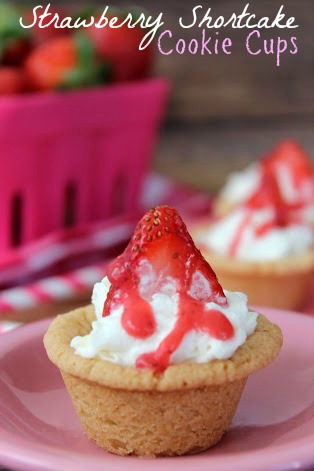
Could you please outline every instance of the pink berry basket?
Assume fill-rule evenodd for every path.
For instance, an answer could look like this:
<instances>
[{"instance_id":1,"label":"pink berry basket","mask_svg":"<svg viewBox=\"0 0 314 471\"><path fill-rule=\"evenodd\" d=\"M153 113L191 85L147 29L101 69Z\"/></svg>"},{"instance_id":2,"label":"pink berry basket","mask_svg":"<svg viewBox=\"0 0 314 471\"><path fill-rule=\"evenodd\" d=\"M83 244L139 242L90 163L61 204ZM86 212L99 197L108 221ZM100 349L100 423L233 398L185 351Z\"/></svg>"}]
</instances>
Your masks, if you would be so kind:
<instances>
[{"instance_id":1,"label":"pink berry basket","mask_svg":"<svg viewBox=\"0 0 314 471\"><path fill-rule=\"evenodd\" d=\"M169 94L169 85L166 80L157 78L130 84L114 85L109 87L66 93L42 94L0 99L0 136L1 158L0 187L0 269L7 267L16 260L20 253L33 243L53 233L55 241L60 233L63 240L66 234L101 221L105 221L119 214L126 215L137 210L143 181L148 169L149 159L153 152Z\"/></svg>"}]
</instances>

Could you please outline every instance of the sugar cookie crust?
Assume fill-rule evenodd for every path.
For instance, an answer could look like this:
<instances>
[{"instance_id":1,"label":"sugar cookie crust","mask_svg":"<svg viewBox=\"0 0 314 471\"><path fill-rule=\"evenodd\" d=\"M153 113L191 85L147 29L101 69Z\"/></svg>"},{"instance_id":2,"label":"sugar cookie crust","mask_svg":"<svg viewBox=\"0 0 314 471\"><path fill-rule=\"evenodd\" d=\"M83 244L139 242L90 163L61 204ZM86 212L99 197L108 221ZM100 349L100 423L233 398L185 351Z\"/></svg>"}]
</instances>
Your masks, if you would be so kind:
<instances>
[{"instance_id":1,"label":"sugar cookie crust","mask_svg":"<svg viewBox=\"0 0 314 471\"><path fill-rule=\"evenodd\" d=\"M170 366L162 373L156 373L150 370L140 370L133 367L121 366L98 358L92 359L84 358L76 354L74 350L69 346L73 337L85 335L91 331L91 323L95 318L94 306L90 305L57 317L50 326L44 338L44 344L50 359L62 372L109 387L118 389L144 391L170 391L196 388L227 383L245 378L250 374L266 366L279 354L283 339L280 328L266 319L263 315L259 314L255 331L249 336L244 344L238 348L233 357L228 360L217 360L207 363L201 364L189 362Z\"/></svg>"}]
</instances>

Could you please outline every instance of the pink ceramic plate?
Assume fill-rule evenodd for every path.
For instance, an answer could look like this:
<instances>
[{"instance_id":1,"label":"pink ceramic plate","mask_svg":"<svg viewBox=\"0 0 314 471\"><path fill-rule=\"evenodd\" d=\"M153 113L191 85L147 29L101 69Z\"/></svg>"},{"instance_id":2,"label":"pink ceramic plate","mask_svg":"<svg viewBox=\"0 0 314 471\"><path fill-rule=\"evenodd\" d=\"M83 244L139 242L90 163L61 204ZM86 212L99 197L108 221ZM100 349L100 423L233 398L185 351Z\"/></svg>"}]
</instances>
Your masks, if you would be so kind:
<instances>
[{"instance_id":1,"label":"pink ceramic plate","mask_svg":"<svg viewBox=\"0 0 314 471\"><path fill-rule=\"evenodd\" d=\"M185 471L195 468L199 471L206 471L210 469L251 471L266 470L279 471L304 468L314 464L314 344L313 340L314 318L300 314L262 309L269 318L279 324L284 334L284 346L278 359L268 368L252 376L249 380L231 428L219 444L207 452L197 455L175 458L162 458L154 460L142 460L132 457L123 458L107 453L93 445L85 438L58 371L47 359L42 343L42 337L49 324L47 320L21 327L0 337L0 463L15 470L66 471L70 470L83 471L90 469L94 471L123 471L127 467L131 470L159 470L161 465L167 469Z\"/></svg>"}]
</instances>

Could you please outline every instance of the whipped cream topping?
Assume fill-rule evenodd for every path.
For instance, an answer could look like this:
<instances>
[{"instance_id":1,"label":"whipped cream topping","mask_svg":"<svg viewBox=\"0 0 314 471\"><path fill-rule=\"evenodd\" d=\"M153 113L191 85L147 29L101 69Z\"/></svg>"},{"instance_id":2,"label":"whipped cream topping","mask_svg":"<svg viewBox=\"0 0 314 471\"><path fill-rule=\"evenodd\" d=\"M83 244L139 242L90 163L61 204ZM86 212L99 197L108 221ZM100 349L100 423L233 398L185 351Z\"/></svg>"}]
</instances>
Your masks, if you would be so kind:
<instances>
[{"instance_id":1,"label":"whipped cream topping","mask_svg":"<svg viewBox=\"0 0 314 471\"><path fill-rule=\"evenodd\" d=\"M313 225L314 223L314 203L310 203L298 211L298 216L300 219L300 220Z\"/></svg>"},{"instance_id":2,"label":"whipped cream topping","mask_svg":"<svg viewBox=\"0 0 314 471\"><path fill-rule=\"evenodd\" d=\"M260 185L261 181L261 169L259 163L252 163L246 168L241 171L231 172L228 177L225 184L221 190L220 197L225 200L232 202L232 204L237 205L245 202L248 198L254 194Z\"/></svg>"},{"instance_id":3,"label":"whipped cream topping","mask_svg":"<svg viewBox=\"0 0 314 471\"><path fill-rule=\"evenodd\" d=\"M301 206L291 210L300 221L310 223L314 223L314 183L313 178L307 178L303 179L302 184L297 189L293 183L293 175L291 171L285 164L276 163L275 173L283 200L290 206L297 205ZM262 165L259 163L253 163L241 171L231 173L228 177L220 193L220 197L224 200L229 202L234 206L238 206L245 202L257 191L261 184L262 180Z\"/></svg>"},{"instance_id":4,"label":"whipped cream topping","mask_svg":"<svg viewBox=\"0 0 314 471\"><path fill-rule=\"evenodd\" d=\"M258 261L275 260L304 252L312 247L314 243L314 237L313 230L310 226L303 224L293 224L282 227L271 227L274 216L274 209L270 207L258 211L243 207L239 207L227 216L219 220L211 226L199 236L199 242L215 253L222 256L232 257L245 260ZM268 230L259 232L260 228L267 227L270 223Z\"/></svg>"},{"instance_id":5,"label":"whipped cream topping","mask_svg":"<svg viewBox=\"0 0 314 471\"><path fill-rule=\"evenodd\" d=\"M92 301L94 305L97 318L92 324L92 329L89 335L81 337L75 337L70 344L77 354L87 358L99 358L125 366L135 366L139 356L156 350L167 336L172 332L179 316L179 296L177 292L176 281L168 277L167 281L161 286L159 291L151 293L147 300L152 308L156 323L156 328L153 334L145 339L141 339L131 336L122 328L121 321L124 309L123 305L116 309L112 310L108 316L102 318L103 308L110 286L108 279L104 278L101 282L96 284L93 291ZM247 303L247 297L241 293L224 291L228 303L225 308L213 302L205 303L205 309L212 310L217 310L224 314L233 327L234 335L229 340L218 340L207 333L196 329L189 332L185 335L177 349L171 355L170 364L176 364L188 361L199 363L207 362L217 359L229 359L237 349L255 329L256 325L257 313L248 310ZM139 291L141 294L141 285L146 287L153 279L152 269L146 264L146 275L141 278ZM199 285L207 281L196 275L191 291L197 291Z\"/></svg>"}]
</instances>

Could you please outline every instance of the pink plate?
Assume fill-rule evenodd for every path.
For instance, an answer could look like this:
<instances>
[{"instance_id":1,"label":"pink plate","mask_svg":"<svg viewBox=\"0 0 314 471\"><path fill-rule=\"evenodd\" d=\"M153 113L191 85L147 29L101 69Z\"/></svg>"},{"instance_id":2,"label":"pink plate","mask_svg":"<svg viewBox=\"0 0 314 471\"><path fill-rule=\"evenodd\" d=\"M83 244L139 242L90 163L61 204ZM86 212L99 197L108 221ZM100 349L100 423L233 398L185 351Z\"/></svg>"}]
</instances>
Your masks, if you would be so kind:
<instances>
[{"instance_id":1,"label":"pink plate","mask_svg":"<svg viewBox=\"0 0 314 471\"><path fill-rule=\"evenodd\" d=\"M230 430L216 447L202 454L176 458L162 458L154 460L142 460L132 457L123 458L105 452L86 440L58 371L48 360L42 344L42 338L50 321L45 320L24 326L2 336L0 342L0 463L15 470L66 471L70 470L83 471L90 469L94 471L123 471L128 467L130 471L159 470L162 463L165 469L185 471L195 468L199 471L206 471L210 469L252 471L266 470L279 471L304 468L314 464L314 344L313 339L314 321L312 317L295 313L262 309L269 318L279 324L283 331L285 340L281 355L271 366L250 378Z\"/></svg>"}]
</instances>

